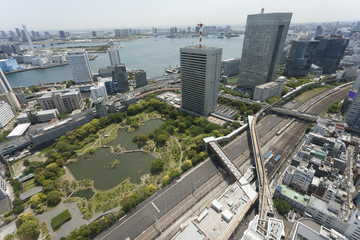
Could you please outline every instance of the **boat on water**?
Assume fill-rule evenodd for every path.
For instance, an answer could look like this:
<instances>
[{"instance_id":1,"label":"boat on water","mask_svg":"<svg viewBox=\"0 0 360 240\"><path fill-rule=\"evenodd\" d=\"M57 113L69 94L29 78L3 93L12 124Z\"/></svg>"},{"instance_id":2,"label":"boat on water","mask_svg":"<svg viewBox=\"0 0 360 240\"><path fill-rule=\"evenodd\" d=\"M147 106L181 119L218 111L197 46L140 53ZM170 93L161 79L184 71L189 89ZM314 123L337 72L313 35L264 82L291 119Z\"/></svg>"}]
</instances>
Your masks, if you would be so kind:
<instances>
[{"instance_id":1,"label":"boat on water","mask_svg":"<svg viewBox=\"0 0 360 240\"><path fill-rule=\"evenodd\" d=\"M180 73L180 66L176 66L173 70L170 65L169 68L165 69L165 73L164 75L176 74Z\"/></svg>"}]
</instances>

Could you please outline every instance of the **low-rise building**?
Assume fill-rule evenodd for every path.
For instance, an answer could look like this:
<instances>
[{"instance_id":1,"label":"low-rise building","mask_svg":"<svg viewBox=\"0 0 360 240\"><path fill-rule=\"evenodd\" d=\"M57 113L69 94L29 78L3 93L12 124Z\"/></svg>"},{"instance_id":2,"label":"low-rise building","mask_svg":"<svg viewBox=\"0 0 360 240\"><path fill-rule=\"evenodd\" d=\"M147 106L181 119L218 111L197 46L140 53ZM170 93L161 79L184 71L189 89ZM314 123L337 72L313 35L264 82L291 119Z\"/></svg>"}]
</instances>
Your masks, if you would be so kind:
<instances>
[{"instance_id":1,"label":"low-rise building","mask_svg":"<svg viewBox=\"0 0 360 240\"><path fill-rule=\"evenodd\" d=\"M78 89L64 89L62 90L58 90L46 93L38 98L37 97L37 102L39 103L41 108L45 110L51 109L55 109L55 108L60 112L70 112L77 109L81 109L83 105L83 99Z\"/></svg>"},{"instance_id":2,"label":"low-rise building","mask_svg":"<svg viewBox=\"0 0 360 240\"><path fill-rule=\"evenodd\" d=\"M6 138L9 139L11 139L19 137L25 134L25 133L28 129L30 125L30 123L25 123L21 124L18 124L10 133Z\"/></svg>"},{"instance_id":3,"label":"low-rise building","mask_svg":"<svg viewBox=\"0 0 360 240\"><path fill-rule=\"evenodd\" d=\"M3 72L9 72L13 71L20 68L19 67L19 66L16 60L12 58L8 59L1 59L0 62L0 68L1 68Z\"/></svg>"},{"instance_id":4,"label":"low-rise building","mask_svg":"<svg viewBox=\"0 0 360 240\"><path fill-rule=\"evenodd\" d=\"M289 203L292 207L302 212L305 212L307 206L309 201L309 196L305 195L302 194L291 189L285 185L278 185L275 190L274 197L277 198L282 199Z\"/></svg>"},{"instance_id":5,"label":"low-rise building","mask_svg":"<svg viewBox=\"0 0 360 240\"><path fill-rule=\"evenodd\" d=\"M90 89L92 98L95 100L95 99L102 98L106 101L108 98L107 91L105 86L105 82L98 82L96 85L91 87Z\"/></svg>"},{"instance_id":6,"label":"low-rise building","mask_svg":"<svg viewBox=\"0 0 360 240\"><path fill-rule=\"evenodd\" d=\"M311 196L307 207L306 208L306 215L312 218L318 222L326 227L335 229L335 230L341 232L339 233L344 233L348 227L348 223L347 223L349 216L349 212L343 210L340 204L334 201L327 202L314 196Z\"/></svg>"},{"instance_id":7,"label":"low-rise building","mask_svg":"<svg viewBox=\"0 0 360 240\"><path fill-rule=\"evenodd\" d=\"M270 82L260 85L256 86L255 89L253 99L257 101L264 101L269 98L275 96L281 96L282 90L284 86L285 82L285 77L280 77L274 82Z\"/></svg>"},{"instance_id":8,"label":"low-rise building","mask_svg":"<svg viewBox=\"0 0 360 240\"><path fill-rule=\"evenodd\" d=\"M308 189L309 185L310 185L315 174L315 170L313 169L309 169L303 166L298 166L295 171L290 185L296 189L301 190L299 191L306 192Z\"/></svg>"}]
</instances>

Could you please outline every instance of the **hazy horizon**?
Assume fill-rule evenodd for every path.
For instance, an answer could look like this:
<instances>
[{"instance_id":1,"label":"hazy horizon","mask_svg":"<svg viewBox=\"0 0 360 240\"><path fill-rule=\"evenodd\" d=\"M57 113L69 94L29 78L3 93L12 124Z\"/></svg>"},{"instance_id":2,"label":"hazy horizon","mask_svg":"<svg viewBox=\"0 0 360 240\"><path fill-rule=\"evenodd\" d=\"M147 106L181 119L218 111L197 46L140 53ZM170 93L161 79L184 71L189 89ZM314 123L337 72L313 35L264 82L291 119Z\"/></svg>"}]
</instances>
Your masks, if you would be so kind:
<instances>
[{"instance_id":1,"label":"hazy horizon","mask_svg":"<svg viewBox=\"0 0 360 240\"><path fill-rule=\"evenodd\" d=\"M360 21L359 13L360 5L360 0L344 0L339 3L326 0L319 0L313 1L307 0L299 1L275 0L256 0L246 3L236 0L199 0L195 1L187 0L180 1L166 0L155 0L151 1L141 0L126 1L120 0L78 0L74 1L64 0L56 4L52 1L42 0L14 0L11 5L17 4L16 11L3 11L0 17L0 30L12 30L25 24L29 30L42 31L50 31L65 30L69 31L109 30L119 28L140 28L144 29L153 27L164 28L174 26L181 27L194 26L200 21L207 25L223 26L227 25L238 26L245 25L247 15L259 13L264 6L265 13L276 12L293 12L291 24L304 24L334 22L353 22ZM344 11L338 8L343 5Z\"/></svg>"}]
</instances>

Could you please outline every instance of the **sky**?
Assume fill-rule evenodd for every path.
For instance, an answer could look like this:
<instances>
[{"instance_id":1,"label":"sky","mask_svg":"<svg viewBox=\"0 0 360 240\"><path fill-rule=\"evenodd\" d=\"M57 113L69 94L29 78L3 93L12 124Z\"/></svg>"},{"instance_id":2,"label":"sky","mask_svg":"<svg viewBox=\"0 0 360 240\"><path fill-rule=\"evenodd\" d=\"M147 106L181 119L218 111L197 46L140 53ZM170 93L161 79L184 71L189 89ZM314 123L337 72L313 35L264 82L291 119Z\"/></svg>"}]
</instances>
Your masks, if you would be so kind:
<instances>
[{"instance_id":1,"label":"sky","mask_svg":"<svg viewBox=\"0 0 360 240\"><path fill-rule=\"evenodd\" d=\"M11 30L25 24L29 30L61 30L92 29L137 28L167 26L194 26L201 21L205 25L241 25L246 24L246 15L259 13L263 6L266 12L293 12L292 23L308 23L313 22L318 23L325 22L360 21L360 0L176 0L56 0L0 0L1 6L5 8L0 13L0 30ZM10 6L5 7L6 3Z\"/></svg>"}]
</instances>

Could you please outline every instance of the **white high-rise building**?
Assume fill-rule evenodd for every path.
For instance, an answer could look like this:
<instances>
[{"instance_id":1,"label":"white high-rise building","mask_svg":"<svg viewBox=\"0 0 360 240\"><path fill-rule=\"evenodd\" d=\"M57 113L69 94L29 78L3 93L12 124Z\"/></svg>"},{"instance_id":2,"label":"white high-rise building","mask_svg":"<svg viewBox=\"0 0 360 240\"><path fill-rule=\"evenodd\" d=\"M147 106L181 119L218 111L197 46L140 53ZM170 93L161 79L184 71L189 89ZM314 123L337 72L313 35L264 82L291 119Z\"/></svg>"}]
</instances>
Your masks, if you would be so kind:
<instances>
[{"instance_id":1,"label":"white high-rise building","mask_svg":"<svg viewBox=\"0 0 360 240\"><path fill-rule=\"evenodd\" d=\"M91 93L92 97L94 100L99 98L102 97L105 101L106 102L108 98L107 91L106 92L105 82L98 82L98 84L90 88Z\"/></svg>"},{"instance_id":2,"label":"white high-rise building","mask_svg":"<svg viewBox=\"0 0 360 240\"><path fill-rule=\"evenodd\" d=\"M12 89L6 77L1 68L0 69L0 94L5 93L11 92L12 90Z\"/></svg>"},{"instance_id":3,"label":"white high-rise building","mask_svg":"<svg viewBox=\"0 0 360 240\"><path fill-rule=\"evenodd\" d=\"M180 49L181 77L182 103L182 107L183 109L192 111L200 114L206 116L213 112L217 107L221 65L222 49L220 48L212 47L200 48L189 46Z\"/></svg>"},{"instance_id":4,"label":"white high-rise building","mask_svg":"<svg viewBox=\"0 0 360 240\"><path fill-rule=\"evenodd\" d=\"M84 50L75 50L77 51L68 52L67 57L74 80L76 84L81 83L87 83L92 82L92 75L87 52Z\"/></svg>"},{"instance_id":5,"label":"white high-rise building","mask_svg":"<svg viewBox=\"0 0 360 240\"><path fill-rule=\"evenodd\" d=\"M7 103L3 101L0 101L0 128L1 128L5 127L8 122L15 116L13 110L12 110L10 105Z\"/></svg>"},{"instance_id":6,"label":"white high-rise building","mask_svg":"<svg viewBox=\"0 0 360 240\"><path fill-rule=\"evenodd\" d=\"M119 50L120 50L120 46L116 45L111 47L108 49L108 54L109 54L111 66L120 65L121 63L120 59L120 55Z\"/></svg>"}]
</instances>

